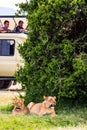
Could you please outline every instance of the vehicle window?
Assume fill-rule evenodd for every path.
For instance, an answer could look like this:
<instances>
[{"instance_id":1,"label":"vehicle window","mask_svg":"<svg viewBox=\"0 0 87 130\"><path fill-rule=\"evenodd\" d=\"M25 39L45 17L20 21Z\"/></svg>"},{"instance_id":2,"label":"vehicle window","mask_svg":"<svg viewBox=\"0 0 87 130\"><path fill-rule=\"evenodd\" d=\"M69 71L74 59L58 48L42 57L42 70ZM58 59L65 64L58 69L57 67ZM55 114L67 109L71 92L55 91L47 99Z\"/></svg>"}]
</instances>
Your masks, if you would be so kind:
<instances>
[{"instance_id":1,"label":"vehicle window","mask_svg":"<svg viewBox=\"0 0 87 130\"><path fill-rule=\"evenodd\" d=\"M0 56L13 56L15 51L15 40L11 39L0 39Z\"/></svg>"}]
</instances>

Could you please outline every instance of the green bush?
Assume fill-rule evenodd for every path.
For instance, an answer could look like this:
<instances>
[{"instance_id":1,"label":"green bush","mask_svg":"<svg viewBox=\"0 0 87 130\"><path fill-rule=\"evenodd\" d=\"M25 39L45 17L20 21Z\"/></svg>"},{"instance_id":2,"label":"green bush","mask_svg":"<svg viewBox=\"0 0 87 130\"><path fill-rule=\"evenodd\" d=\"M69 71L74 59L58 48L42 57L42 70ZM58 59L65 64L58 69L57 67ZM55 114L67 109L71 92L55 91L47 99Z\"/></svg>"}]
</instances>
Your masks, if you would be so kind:
<instances>
[{"instance_id":1,"label":"green bush","mask_svg":"<svg viewBox=\"0 0 87 130\"><path fill-rule=\"evenodd\" d=\"M87 17L86 19L87 13L87 6L84 0L34 0L30 0L30 2L25 4L21 4L18 6L25 11L25 7L26 8L28 23L28 28L29 30L28 37L25 43L19 47L19 51L22 56L25 60L25 64L24 68L21 68L17 71L16 76L17 79L22 85L25 89L26 93L25 99L26 97L26 104L30 101L37 101L37 102L42 100L43 95L54 95L57 97L57 101L59 101L62 97L73 98L78 100L87 97L87 78L86 80L87 74L87 36L86 32L87 28Z\"/></svg>"}]
</instances>

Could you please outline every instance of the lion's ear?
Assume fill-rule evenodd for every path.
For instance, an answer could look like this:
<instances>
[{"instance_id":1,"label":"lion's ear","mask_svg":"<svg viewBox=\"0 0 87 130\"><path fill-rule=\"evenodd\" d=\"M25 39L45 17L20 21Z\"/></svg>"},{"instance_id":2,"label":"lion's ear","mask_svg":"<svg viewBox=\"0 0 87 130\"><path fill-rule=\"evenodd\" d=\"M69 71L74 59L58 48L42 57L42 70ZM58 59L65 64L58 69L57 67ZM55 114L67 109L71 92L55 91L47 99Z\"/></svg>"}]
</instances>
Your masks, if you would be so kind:
<instances>
[{"instance_id":1,"label":"lion's ear","mask_svg":"<svg viewBox=\"0 0 87 130\"><path fill-rule=\"evenodd\" d=\"M13 101L16 101L17 99L16 95L13 99Z\"/></svg>"},{"instance_id":2,"label":"lion's ear","mask_svg":"<svg viewBox=\"0 0 87 130\"><path fill-rule=\"evenodd\" d=\"M22 98L23 103L24 102L24 98Z\"/></svg>"},{"instance_id":3,"label":"lion's ear","mask_svg":"<svg viewBox=\"0 0 87 130\"><path fill-rule=\"evenodd\" d=\"M45 96L43 96L44 101L47 97Z\"/></svg>"},{"instance_id":4,"label":"lion's ear","mask_svg":"<svg viewBox=\"0 0 87 130\"><path fill-rule=\"evenodd\" d=\"M54 99L56 99L56 96L54 96Z\"/></svg>"},{"instance_id":5,"label":"lion's ear","mask_svg":"<svg viewBox=\"0 0 87 130\"><path fill-rule=\"evenodd\" d=\"M13 104L15 104L17 100L17 99L16 95L13 99Z\"/></svg>"}]
</instances>

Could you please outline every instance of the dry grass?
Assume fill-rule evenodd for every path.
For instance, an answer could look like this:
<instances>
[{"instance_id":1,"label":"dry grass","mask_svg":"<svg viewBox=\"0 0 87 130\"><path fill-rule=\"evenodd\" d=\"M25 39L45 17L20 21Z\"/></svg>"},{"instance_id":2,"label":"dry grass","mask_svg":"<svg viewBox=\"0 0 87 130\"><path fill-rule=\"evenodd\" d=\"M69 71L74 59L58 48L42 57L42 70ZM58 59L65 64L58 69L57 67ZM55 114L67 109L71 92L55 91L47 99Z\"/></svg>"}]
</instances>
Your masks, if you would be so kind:
<instances>
[{"instance_id":1,"label":"dry grass","mask_svg":"<svg viewBox=\"0 0 87 130\"><path fill-rule=\"evenodd\" d=\"M12 103L14 98L20 95L19 94L19 93L23 95L25 94L23 93L25 92L21 91L21 86L18 84L14 85L12 85L6 90L8 91L4 90L0 90L0 105L2 105L6 104L4 105ZM18 90L18 91L17 92L17 90ZM20 91L19 92L19 90L20 90Z\"/></svg>"},{"instance_id":2,"label":"dry grass","mask_svg":"<svg viewBox=\"0 0 87 130\"><path fill-rule=\"evenodd\" d=\"M5 105L13 102L13 99L17 96L19 96L19 93L18 92L10 91L3 91L5 92L1 91L0 92L0 105ZM21 92L22 95L24 95L24 92Z\"/></svg>"}]
</instances>

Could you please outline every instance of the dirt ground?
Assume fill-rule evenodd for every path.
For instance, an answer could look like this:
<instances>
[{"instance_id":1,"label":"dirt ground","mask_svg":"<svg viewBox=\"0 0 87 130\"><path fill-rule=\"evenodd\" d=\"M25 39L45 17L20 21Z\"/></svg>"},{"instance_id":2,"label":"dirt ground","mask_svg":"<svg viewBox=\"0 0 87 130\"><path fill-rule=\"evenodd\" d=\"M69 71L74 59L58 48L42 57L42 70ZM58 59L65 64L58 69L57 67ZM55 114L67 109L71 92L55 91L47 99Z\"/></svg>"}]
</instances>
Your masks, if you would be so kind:
<instances>
[{"instance_id":1,"label":"dirt ground","mask_svg":"<svg viewBox=\"0 0 87 130\"><path fill-rule=\"evenodd\" d=\"M12 103L14 98L18 96L19 96L19 94L23 95L24 96L25 95L24 91L21 90L21 85L17 83L16 85L11 85L9 88L0 90L0 105L8 104Z\"/></svg>"}]
</instances>

